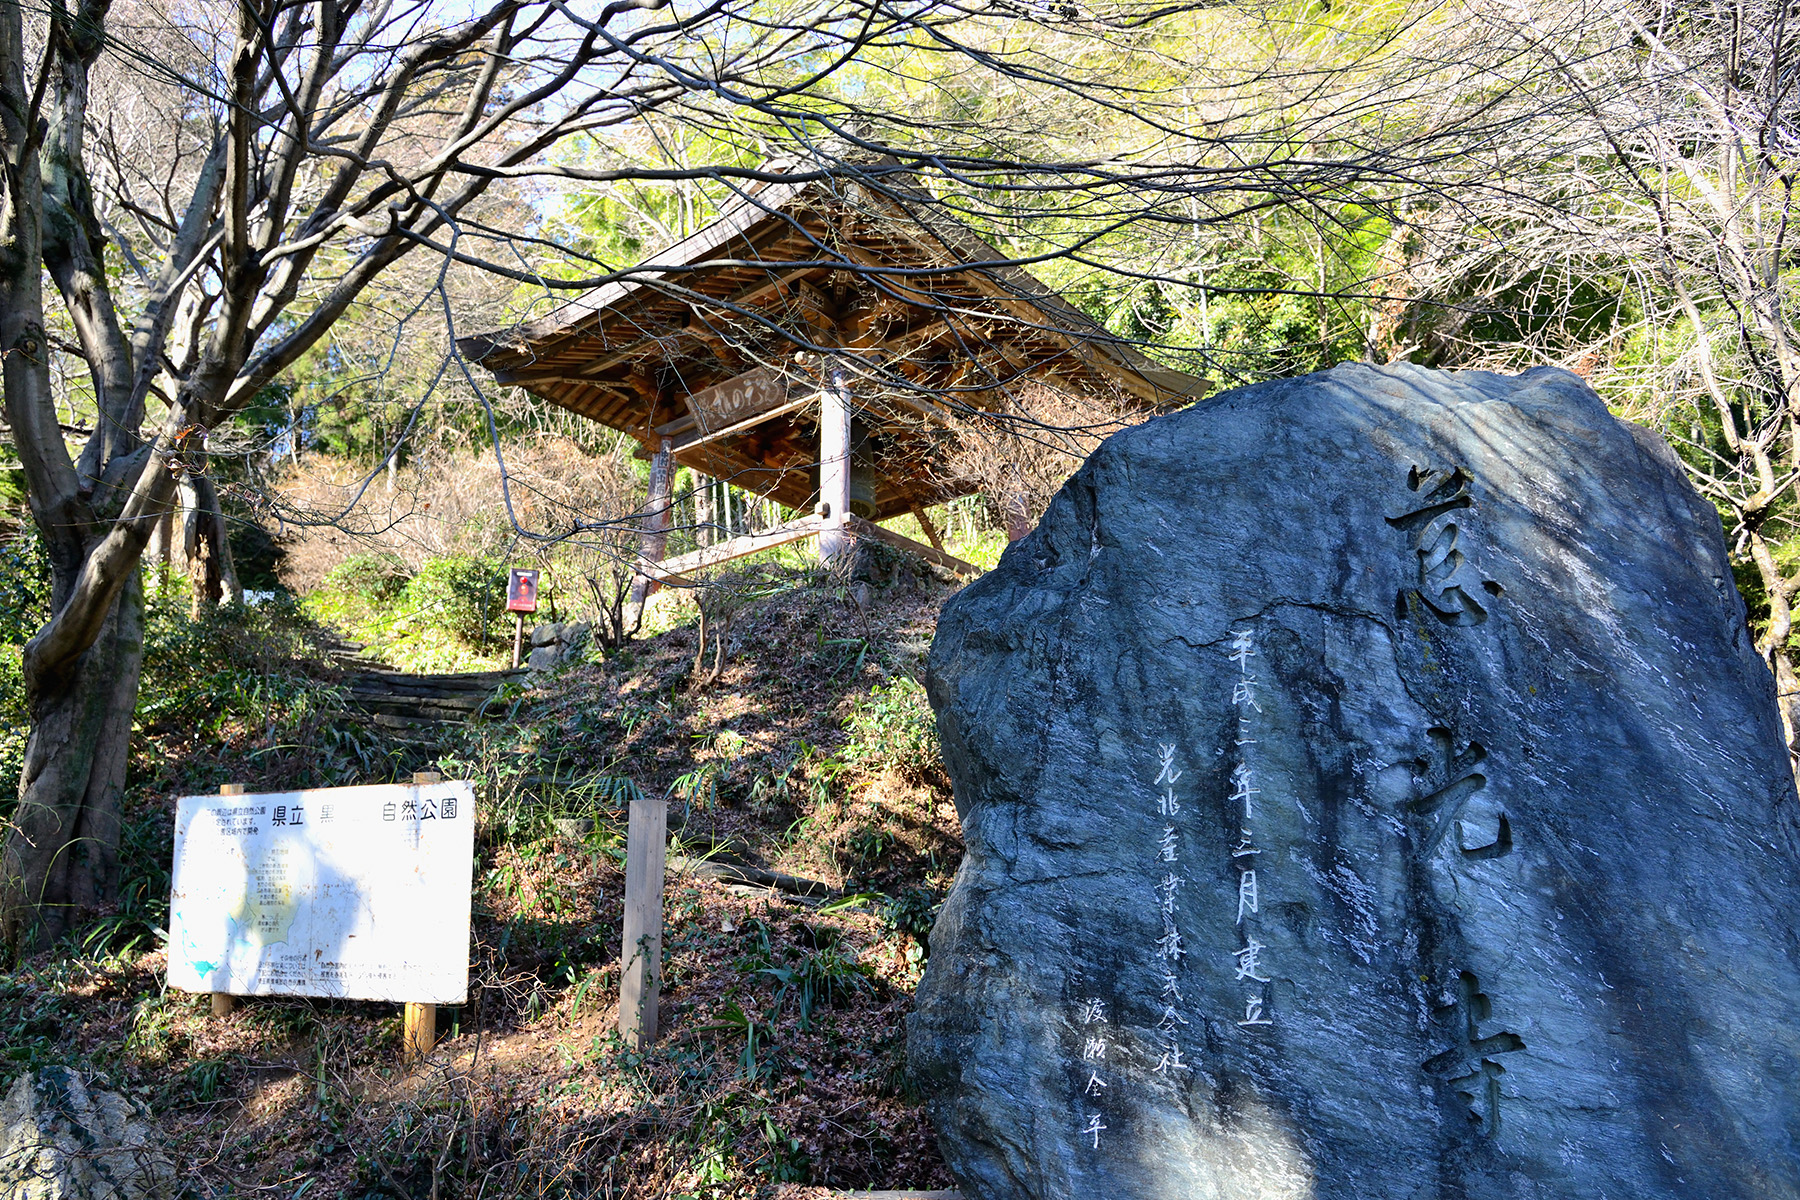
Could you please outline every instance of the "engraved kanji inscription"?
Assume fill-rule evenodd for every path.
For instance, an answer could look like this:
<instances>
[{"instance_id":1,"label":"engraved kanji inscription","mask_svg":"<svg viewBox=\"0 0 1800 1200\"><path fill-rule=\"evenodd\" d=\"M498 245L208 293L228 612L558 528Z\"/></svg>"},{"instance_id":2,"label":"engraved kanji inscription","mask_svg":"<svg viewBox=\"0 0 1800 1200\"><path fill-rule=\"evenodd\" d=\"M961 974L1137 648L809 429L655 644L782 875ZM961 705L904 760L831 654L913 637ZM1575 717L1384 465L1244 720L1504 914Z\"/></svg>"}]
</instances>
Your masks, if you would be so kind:
<instances>
[{"instance_id":1,"label":"engraved kanji inscription","mask_svg":"<svg viewBox=\"0 0 1800 1200\"><path fill-rule=\"evenodd\" d=\"M1504 1031L1484 1035L1482 1025L1492 1019L1492 1004L1473 972L1459 972L1453 1003L1448 1008L1454 1045L1422 1064L1424 1071L1443 1080L1469 1107L1470 1117L1483 1135L1493 1137L1499 1132L1502 1100L1501 1079L1506 1073L1497 1056L1526 1049L1525 1042L1515 1033Z\"/></svg>"},{"instance_id":2,"label":"engraved kanji inscription","mask_svg":"<svg viewBox=\"0 0 1800 1200\"><path fill-rule=\"evenodd\" d=\"M1415 465L1408 474L1408 488L1419 495L1414 506L1402 514L1385 518L1391 526L1405 532L1417 564L1417 586L1402 591L1396 607L1397 615L1404 616L1413 596L1442 623L1460 626L1478 625L1488 618L1487 608L1469 589L1475 587L1473 573L1463 570L1468 561L1461 547L1463 530L1456 514L1473 506L1471 479L1461 468L1422 470ZM1482 580L1477 589L1497 597L1503 589L1493 580Z\"/></svg>"},{"instance_id":3,"label":"engraved kanji inscription","mask_svg":"<svg viewBox=\"0 0 1800 1200\"><path fill-rule=\"evenodd\" d=\"M1471 799L1486 786L1488 776L1477 770L1487 759L1486 749L1472 740L1458 752L1451 730L1435 726L1427 732L1432 747L1420 765L1418 784L1420 794L1410 807L1425 817L1428 828L1419 843L1420 856L1431 854L1456 827ZM1457 842L1462 857L1473 860L1492 859L1512 852L1513 836L1509 818L1501 812L1492 841L1473 848Z\"/></svg>"}]
</instances>

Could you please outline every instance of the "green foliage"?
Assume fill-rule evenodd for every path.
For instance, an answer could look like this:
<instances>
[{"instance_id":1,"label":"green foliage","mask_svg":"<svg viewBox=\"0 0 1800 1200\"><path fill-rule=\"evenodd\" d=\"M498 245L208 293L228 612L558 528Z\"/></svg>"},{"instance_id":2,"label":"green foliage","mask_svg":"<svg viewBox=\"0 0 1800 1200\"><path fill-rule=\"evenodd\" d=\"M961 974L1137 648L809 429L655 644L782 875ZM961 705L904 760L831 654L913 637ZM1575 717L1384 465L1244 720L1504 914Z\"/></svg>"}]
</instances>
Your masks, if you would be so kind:
<instances>
[{"instance_id":1,"label":"green foliage","mask_svg":"<svg viewBox=\"0 0 1800 1200\"><path fill-rule=\"evenodd\" d=\"M20 1071L60 1062L66 1057L58 1047L63 1022L57 990L38 986L38 981L22 972L14 974L0 974L0 1079L10 1080Z\"/></svg>"},{"instance_id":2,"label":"green foliage","mask_svg":"<svg viewBox=\"0 0 1800 1200\"><path fill-rule=\"evenodd\" d=\"M720 781L727 775L728 769L724 763L715 760L702 763L692 770L677 777L670 786L669 796L684 801L690 808L705 810L713 808L717 801Z\"/></svg>"},{"instance_id":3,"label":"green foliage","mask_svg":"<svg viewBox=\"0 0 1800 1200\"><path fill-rule=\"evenodd\" d=\"M301 601L308 617L345 632L394 664L418 671L478 669L495 665L492 657L509 644L511 623L505 619L504 598L507 566L497 560L471 555L454 555L429 558L415 574L396 555L371 553L352 556L331 571L321 585Z\"/></svg>"},{"instance_id":4,"label":"green foliage","mask_svg":"<svg viewBox=\"0 0 1800 1200\"><path fill-rule=\"evenodd\" d=\"M881 915L884 925L894 932L906 935L914 939L920 952L918 957L921 961L929 952L929 939L941 901L927 888L916 887L904 890L885 901Z\"/></svg>"},{"instance_id":5,"label":"green foliage","mask_svg":"<svg viewBox=\"0 0 1800 1200\"><path fill-rule=\"evenodd\" d=\"M845 759L854 764L873 767L885 766L914 781L925 779L941 770L940 747L934 718L922 685L908 676L900 676L884 685L877 685L856 706L845 726L851 737L845 749Z\"/></svg>"},{"instance_id":6,"label":"green foliage","mask_svg":"<svg viewBox=\"0 0 1800 1200\"><path fill-rule=\"evenodd\" d=\"M401 593L413 575L405 562L396 555L390 553L375 552L351 555L326 574L323 586L372 605L393 602Z\"/></svg>"},{"instance_id":7,"label":"green foliage","mask_svg":"<svg viewBox=\"0 0 1800 1200\"><path fill-rule=\"evenodd\" d=\"M189 615L189 602L180 587L151 592L146 611L143 673L136 712L139 725L150 730L178 727L209 740L224 740L236 731L294 724L311 715L339 708L335 690L304 674L297 664L309 652L292 602L280 599L254 607L231 605L208 609L197 618Z\"/></svg>"},{"instance_id":8,"label":"green foliage","mask_svg":"<svg viewBox=\"0 0 1800 1200\"><path fill-rule=\"evenodd\" d=\"M401 599L410 611L429 620L473 648L498 635L503 610L507 571L503 563L472 556L457 555L429 559L405 586Z\"/></svg>"},{"instance_id":9,"label":"green foliage","mask_svg":"<svg viewBox=\"0 0 1800 1200\"><path fill-rule=\"evenodd\" d=\"M632 266L712 222L724 206L737 199L731 184L703 179L664 181L626 179L597 190L573 190L565 194L550 215L549 227L560 242L609 270ZM665 129L644 157L656 167L714 165L757 167L765 156L761 147L731 138L728 133L689 126ZM585 163L604 162L616 168L624 151L620 140L572 140L566 149L569 159ZM574 269L592 269L592 264L569 264Z\"/></svg>"},{"instance_id":10,"label":"green foliage","mask_svg":"<svg viewBox=\"0 0 1800 1200\"><path fill-rule=\"evenodd\" d=\"M14 644L0 644L0 824L10 818L17 804L17 785L20 780L29 733L29 722L22 668L22 648Z\"/></svg>"},{"instance_id":11,"label":"green foliage","mask_svg":"<svg viewBox=\"0 0 1800 1200\"><path fill-rule=\"evenodd\" d=\"M766 1114L761 1121L761 1131L766 1148L755 1161L755 1170L775 1182L807 1182L810 1159L802 1150L801 1140L781 1131Z\"/></svg>"},{"instance_id":12,"label":"green foliage","mask_svg":"<svg viewBox=\"0 0 1800 1200\"><path fill-rule=\"evenodd\" d=\"M170 853L173 842L173 823L170 815L160 804L141 811L126 820L121 837L121 883L118 901L95 920L70 934L66 950L72 958L122 967L159 944L168 928L171 881Z\"/></svg>"},{"instance_id":13,"label":"green foliage","mask_svg":"<svg viewBox=\"0 0 1800 1200\"><path fill-rule=\"evenodd\" d=\"M10 818L17 801L17 786L22 770L29 729L22 665L22 646L50 620L50 561L34 525L27 523L13 536L0 543L0 823Z\"/></svg>"},{"instance_id":14,"label":"green foliage","mask_svg":"<svg viewBox=\"0 0 1800 1200\"><path fill-rule=\"evenodd\" d=\"M884 828L876 828L864 826L853 831L848 840L849 849L861 865L867 866L877 862L893 848L896 840L893 832Z\"/></svg>"},{"instance_id":15,"label":"green foliage","mask_svg":"<svg viewBox=\"0 0 1800 1200\"><path fill-rule=\"evenodd\" d=\"M34 526L27 524L21 531L0 544L0 642L10 645L22 645L49 621L51 565L44 546Z\"/></svg>"},{"instance_id":16,"label":"green foliage","mask_svg":"<svg viewBox=\"0 0 1800 1200\"><path fill-rule=\"evenodd\" d=\"M144 996L133 1007L125 1047L126 1052L142 1062L154 1065L165 1064L186 1049L189 1039L176 1028L178 994L165 991Z\"/></svg>"}]
</instances>

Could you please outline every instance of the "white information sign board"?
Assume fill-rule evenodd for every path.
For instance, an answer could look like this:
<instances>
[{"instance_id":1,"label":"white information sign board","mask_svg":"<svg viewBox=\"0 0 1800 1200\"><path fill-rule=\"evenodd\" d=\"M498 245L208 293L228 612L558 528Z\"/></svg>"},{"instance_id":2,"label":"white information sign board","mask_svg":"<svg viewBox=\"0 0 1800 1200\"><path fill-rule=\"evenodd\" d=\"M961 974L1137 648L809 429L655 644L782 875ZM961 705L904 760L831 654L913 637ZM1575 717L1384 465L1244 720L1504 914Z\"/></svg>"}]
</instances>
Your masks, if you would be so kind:
<instances>
[{"instance_id":1,"label":"white information sign board","mask_svg":"<svg viewBox=\"0 0 1800 1200\"><path fill-rule=\"evenodd\" d=\"M187 796L177 802L168 965L168 985L191 991L246 995L279 994L459 1005L466 1001L474 818L473 788L467 781L419 785L378 785L263 794Z\"/></svg>"}]
</instances>

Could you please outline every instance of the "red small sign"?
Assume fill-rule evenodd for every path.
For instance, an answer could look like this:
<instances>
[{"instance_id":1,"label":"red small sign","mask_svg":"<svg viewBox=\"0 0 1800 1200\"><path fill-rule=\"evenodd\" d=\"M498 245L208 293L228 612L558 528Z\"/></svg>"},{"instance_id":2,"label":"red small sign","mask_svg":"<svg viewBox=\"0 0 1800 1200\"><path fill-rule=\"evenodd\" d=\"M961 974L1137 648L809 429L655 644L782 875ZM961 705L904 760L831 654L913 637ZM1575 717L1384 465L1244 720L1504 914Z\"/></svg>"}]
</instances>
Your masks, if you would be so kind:
<instances>
[{"instance_id":1,"label":"red small sign","mask_svg":"<svg viewBox=\"0 0 1800 1200\"><path fill-rule=\"evenodd\" d=\"M510 570L506 609L510 612L535 613L538 607L538 587L539 571L535 569L515 569Z\"/></svg>"}]
</instances>

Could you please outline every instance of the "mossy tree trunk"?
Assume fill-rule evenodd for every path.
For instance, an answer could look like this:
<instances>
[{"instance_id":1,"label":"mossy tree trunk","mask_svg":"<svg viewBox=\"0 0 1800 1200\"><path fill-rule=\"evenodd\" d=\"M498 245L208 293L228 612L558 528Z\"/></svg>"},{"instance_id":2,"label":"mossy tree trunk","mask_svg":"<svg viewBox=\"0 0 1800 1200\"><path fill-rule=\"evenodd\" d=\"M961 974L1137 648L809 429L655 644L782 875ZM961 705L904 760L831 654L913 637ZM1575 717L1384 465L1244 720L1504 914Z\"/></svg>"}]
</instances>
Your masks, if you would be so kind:
<instances>
[{"instance_id":1,"label":"mossy tree trunk","mask_svg":"<svg viewBox=\"0 0 1800 1200\"><path fill-rule=\"evenodd\" d=\"M20 784L20 804L0 861L0 940L26 946L43 946L78 928L116 897L120 874L121 808L134 710L143 656L143 592L134 574L121 589L94 645L63 669L32 671L26 678L31 727Z\"/></svg>"}]
</instances>

